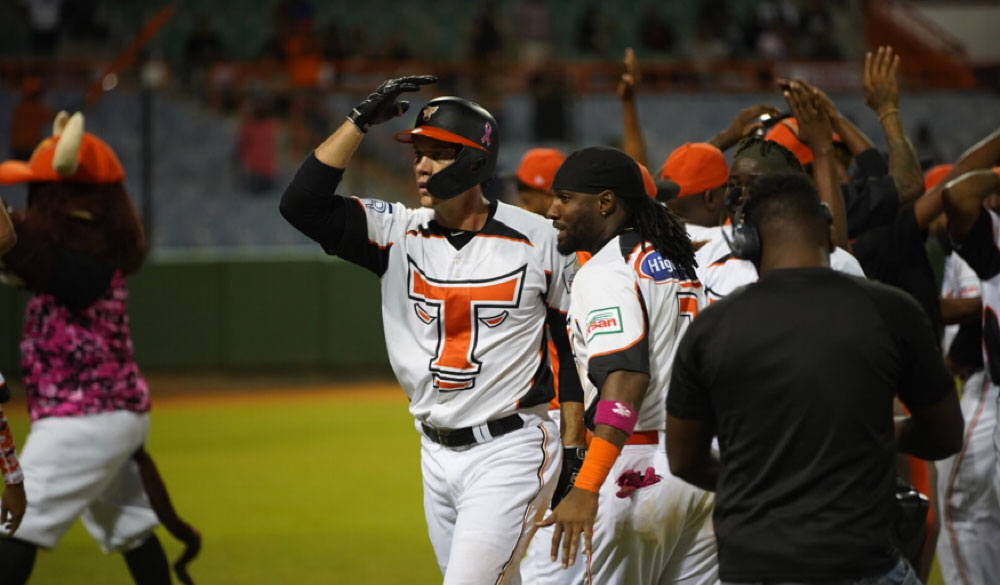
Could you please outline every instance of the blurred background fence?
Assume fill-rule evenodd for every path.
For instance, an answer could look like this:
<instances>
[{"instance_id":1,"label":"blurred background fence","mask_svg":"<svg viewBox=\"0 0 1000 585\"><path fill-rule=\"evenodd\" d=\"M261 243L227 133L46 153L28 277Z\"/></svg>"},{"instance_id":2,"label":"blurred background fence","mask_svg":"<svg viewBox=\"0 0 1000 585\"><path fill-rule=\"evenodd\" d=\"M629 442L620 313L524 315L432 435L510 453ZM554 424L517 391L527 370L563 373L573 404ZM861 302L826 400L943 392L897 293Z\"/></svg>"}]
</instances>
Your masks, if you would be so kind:
<instances>
[{"instance_id":1,"label":"blurred background fence","mask_svg":"<svg viewBox=\"0 0 1000 585\"><path fill-rule=\"evenodd\" d=\"M1000 21L1000 5L994 2L901 2L754 0L576 2L568 0L352 2L310 0L130 2L119 0L18 1L0 2L0 159L27 157L59 109L85 110L88 128L113 146L127 170L127 188L147 222L152 253L131 284L133 331L140 363L148 369L319 368L342 372L387 371L376 278L330 257L286 224L276 210L283 188L308 152L342 122L345 112L386 77L433 72L441 82L410 99L416 103L451 92L479 101L498 117L503 143L499 164L501 175L511 174L525 149L550 145L567 150L590 144L621 144L623 113L615 91L625 47L635 48L643 71L637 102L652 168L680 143L707 139L723 128L739 108L758 103L784 104L774 88L775 77L801 77L828 91L841 110L883 147L878 123L861 96L861 66L866 49L891 43L903 57L902 108L906 129L926 165L953 159L977 139L1000 125L1000 47L993 40ZM414 203L409 150L391 137L412 123L412 113L369 133L339 192ZM0 370L16 373L23 292L0 288ZM25 187L0 187L0 196L16 208L25 204Z\"/></svg>"}]
</instances>

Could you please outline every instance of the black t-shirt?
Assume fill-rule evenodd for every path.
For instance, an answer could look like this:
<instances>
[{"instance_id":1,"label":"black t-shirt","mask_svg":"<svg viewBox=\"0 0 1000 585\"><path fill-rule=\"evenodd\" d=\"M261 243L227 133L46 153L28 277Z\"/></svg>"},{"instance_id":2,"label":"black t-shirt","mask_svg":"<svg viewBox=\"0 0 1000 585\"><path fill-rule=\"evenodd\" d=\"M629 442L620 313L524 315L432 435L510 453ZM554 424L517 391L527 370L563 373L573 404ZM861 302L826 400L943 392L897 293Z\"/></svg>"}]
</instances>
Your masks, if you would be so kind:
<instances>
[{"instance_id":1,"label":"black t-shirt","mask_svg":"<svg viewBox=\"0 0 1000 585\"><path fill-rule=\"evenodd\" d=\"M856 172L849 182L841 185L841 190L844 200L849 238L855 238L869 230L892 222L898 210L898 193L893 179L888 173L888 167L885 160L877 150L872 148L855 156Z\"/></svg>"},{"instance_id":2,"label":"black t-shirt","mask_svg":"<svg viewBox=\"0 0 1000 585\"><path fill-rule=\"evenodd\" d=\"M860 578L888 571L899 558L888 543L895 502L893 398L897 393L910 410L920 410L954 391L926 315L911 297L896 289L822 268L777 270L704 310L687 331L674 362L667 409L675 418L713 421L721 447L721 470L714 515L721 579L732 581L801 581Z\"/></svg>"},{"instance_id":3,"label":"black t-shirt","mask_svg":"<svg viewBox=\"0 0 1000 585\"><path fill-rule=\"evenodd\" d=\"M851 249L868 278L899 288L909 293L927 313L935 332L940 332L943 326L940 310L939 289L925 248L927 232L917 224L913 204L899 210L892 222L866 231L852 243Z\"/></svg>"}]
</instances>

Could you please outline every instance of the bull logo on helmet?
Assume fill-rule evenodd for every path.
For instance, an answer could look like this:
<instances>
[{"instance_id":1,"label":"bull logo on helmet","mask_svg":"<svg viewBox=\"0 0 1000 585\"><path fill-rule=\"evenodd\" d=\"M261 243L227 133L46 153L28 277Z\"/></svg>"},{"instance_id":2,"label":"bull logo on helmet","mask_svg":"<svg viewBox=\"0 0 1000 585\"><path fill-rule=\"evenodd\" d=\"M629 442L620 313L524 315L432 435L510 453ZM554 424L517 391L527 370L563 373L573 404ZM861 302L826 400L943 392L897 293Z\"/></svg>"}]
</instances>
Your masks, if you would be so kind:
<instances>
[{"instance_id":1,"label":"bull logo on helmet","mask_svg":"<svg viewBox=\"0 0 1000 585\"><path fill-rule=\"evenodd\" d=\"M422 119L426 122L430 120L431 116L437 112L439 108L438 106L428 106L423 109L422 115Z\"/></svg>"},{"instance_id":2,"label":"bull logo on helmet","mask_svg":"<svg viewBox=\"0 0 1000 585\"><path fill-rule=\"evenodd\" d=\"M484 134L480 140L480 142L488 147L491 146L491 141L492 127L490 123L486 121L484 129Z\"/></svg>"}]
</instances>

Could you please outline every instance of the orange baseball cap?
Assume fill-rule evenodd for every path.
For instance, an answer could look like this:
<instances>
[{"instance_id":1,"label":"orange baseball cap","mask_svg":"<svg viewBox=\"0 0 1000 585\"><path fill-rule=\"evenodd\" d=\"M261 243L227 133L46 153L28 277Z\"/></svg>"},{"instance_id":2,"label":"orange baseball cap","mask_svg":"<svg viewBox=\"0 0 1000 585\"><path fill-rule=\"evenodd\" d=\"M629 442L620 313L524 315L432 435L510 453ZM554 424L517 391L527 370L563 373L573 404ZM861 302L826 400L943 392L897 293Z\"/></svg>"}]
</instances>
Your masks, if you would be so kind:
<instances>
[{"instance_id":1,"label":"orange baseball cap","mask_svg":"<svg viewBox=\"0 0 1000 585\"><path fill-rule=\"evenodd\" d=\"M0 184L12 184L26 182L76 182L101 184L121 182L125 177L123 167L111 148L104 142L92 134L83 131L83 117L78 113L71 118L62 134L44 139L36 148L27 162L11 160L0 163ZM63 173L58 173L54 165L57 147L64 138L79 134L80 142L76 157L75 169L69 168ZM75 126L76 130L71 130L70 126Z\"/></svg>"},{"instance_id":2,"label":"orange baseball cap","mask_svg":"<svg viewBox=\"0 0 1000 585\"><path fill-rule=\"evenodd\" d=\"M807 165L812 161L814 157L810 148L798 139L798 124L796 119L790 117L782 120L773 126L763 137L767 140L771 140L780 144L792 152L803 166ZM842 142L842 138L834 131L832 139L836 142Z\"/></svg>"},{"instance_id":3,"label":"orange baseball cap","mask_svg":"<svg viewBox=\"0 0 1000 585\"><path fill-rule=\"evenodd\" d=\"M636 162L641 172L645 191L651 198L656 199L657 195L657 186L651 174L646 166L640 163Z\"/></svg>"},{"instance_id":4,"label":"orange baseball cap","mask_svg":"<svg viewBox=\"0 0 1000 585\"><path fill-rule=\"evenodd\" d=\"M516 172L517 179L526 186L540 190L549 190L556 172L566 157L560 150L548 148L535 148L527 151L523 156Z\"/></svg>"},{"instance_id":5,"label":"orange baseball cap","mask_svg":"<svg viewBox=\"0 0 1000 585\"><path fill-rule=\"evenodd\" d=\"M930 190L936 185L952 170L953 166L952 164L939 164L928 169L925 174L925 190Z\"/></svg>"},{"instance_id":6,"label":"orange baseball cap","mask_svg":"<svg viewBox=\"0 0 1000 585\"><path fill-rule=\"evenodd\" d=\"M670 180L679 187L678 197L696 194L720 187L727 182L729 171L725 157L720 149L711 144L701 142L697 143L686 143L674 150L665 161L661 173L661 178Z\"/></svg>"}]
</instances>

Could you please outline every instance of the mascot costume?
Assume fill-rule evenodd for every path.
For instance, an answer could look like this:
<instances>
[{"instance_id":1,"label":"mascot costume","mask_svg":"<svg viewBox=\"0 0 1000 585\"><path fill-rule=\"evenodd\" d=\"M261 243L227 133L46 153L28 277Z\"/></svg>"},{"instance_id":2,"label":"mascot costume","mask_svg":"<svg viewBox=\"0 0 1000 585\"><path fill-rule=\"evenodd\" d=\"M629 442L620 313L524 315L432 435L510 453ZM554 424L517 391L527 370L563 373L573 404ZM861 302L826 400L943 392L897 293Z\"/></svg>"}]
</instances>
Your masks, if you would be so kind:
<instances>
[{"instance_id":1,"label":"mascot costume","mask_svg":"<svg viewBox=\"0 0 1000 585\"><path fill-rule=\"evenodd\" d=\"M160 523L188 546L175 568L181 582L191 583L185 564L199 551L200 534L175 514L157 469L144 447L148 435L150 400L147 384L135 361L127 311L126 277L140 268L147 249L142 224L124 186L124 170L110 146L84 130L83 115L59 113L52 134L37 147L28 162L8 161L0 164L0 184L28 183L27 208L9 213L18 241L0 260L7 280L23 285L33 294L26 307L20 347L23 375L32 425L20 457L28 506L15 536L0 541L0 582L15 584L28 582L38 547L52 548L78 517L105 552L122 552L136 585L170 585L168 561L153 529Z\"/></svg>"}]
</instances>

